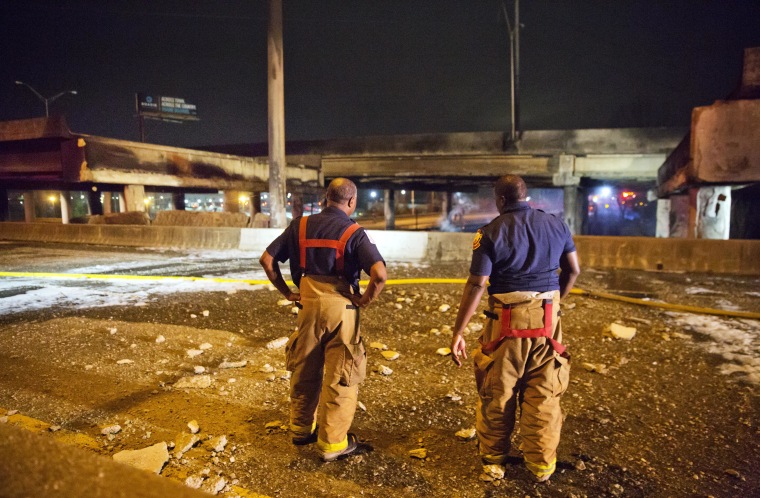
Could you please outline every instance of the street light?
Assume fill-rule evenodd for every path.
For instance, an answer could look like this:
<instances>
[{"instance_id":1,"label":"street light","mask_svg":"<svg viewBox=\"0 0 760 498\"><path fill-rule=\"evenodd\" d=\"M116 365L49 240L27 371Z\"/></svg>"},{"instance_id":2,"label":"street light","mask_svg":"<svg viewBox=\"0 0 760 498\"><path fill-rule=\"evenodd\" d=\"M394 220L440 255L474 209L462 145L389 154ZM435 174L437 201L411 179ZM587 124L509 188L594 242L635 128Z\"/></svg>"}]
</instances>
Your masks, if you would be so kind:
<instances>
[{"instance_id":1,"label":"street light","mask_svg":"<svg viewBox=\"0 0 760 498\"><path fill-rule=\"evenodd\" d=\"M49 117L49 104L57 99L62 96L68 94L76 95L78 91L74 90L70 90L62 92L50 97L46 98L44 97L32 87L26 83L17 80L14 84L25 86L31 90L40 100L44 102L45 108L46 117Z\"/></svg>"}]
</instances>

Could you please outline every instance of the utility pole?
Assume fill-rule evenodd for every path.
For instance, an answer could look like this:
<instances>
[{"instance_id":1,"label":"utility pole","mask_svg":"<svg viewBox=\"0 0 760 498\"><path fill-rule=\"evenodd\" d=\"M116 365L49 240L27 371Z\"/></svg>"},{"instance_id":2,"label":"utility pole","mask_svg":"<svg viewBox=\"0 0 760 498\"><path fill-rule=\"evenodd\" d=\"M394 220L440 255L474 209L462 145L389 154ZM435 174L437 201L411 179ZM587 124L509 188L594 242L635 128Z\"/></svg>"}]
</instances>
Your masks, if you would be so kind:
<instances>
[{"instance_id":1,"label":"utility pole","mask_svg":"<svg viewBox=\"0 0 760 498\"><path fill-rule=\"evenodd\" d=\"M510 78L511 100L511 132L510 137L513 144L518 138L520 128L519 123L519 33L520 29L519 10L519 0L514 0L514 26L511 22L504 1L502 0L502 8L507 25L510 45Z\"/></svg>"},{"instance_id":2,"label":"utility pole","mask_svg":"<svg viewBox=\"0 0 760 498\"><path fill-rule=\"evenodd\" d=\"M269 0L268 50L268 125L270 226L274 228L285 228L287 224L285 203L286 191L286 167L285 146L284 113L283 38L282 0Z\"/></svg>"}]
</instances>

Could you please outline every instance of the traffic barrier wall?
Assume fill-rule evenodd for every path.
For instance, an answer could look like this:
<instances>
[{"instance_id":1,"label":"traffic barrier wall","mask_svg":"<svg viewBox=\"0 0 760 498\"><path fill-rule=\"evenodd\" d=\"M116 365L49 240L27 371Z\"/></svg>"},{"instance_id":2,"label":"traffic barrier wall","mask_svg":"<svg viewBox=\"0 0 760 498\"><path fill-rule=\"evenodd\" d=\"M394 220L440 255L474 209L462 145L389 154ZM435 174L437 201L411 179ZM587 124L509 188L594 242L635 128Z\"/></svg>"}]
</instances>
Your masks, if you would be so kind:
<instances>
[{"instance_id":1,"label":"traffic barrier wall","mask_svg":"<svg viewBox=\"0 0 760 498\"><path fill-rule=\"evenodd\" d=\"M137 247L166 247L189 248L231 249L239 248L241 229L237 228L122 225L90 225L43 223L0 223L0 239L9 240L88 244Z\"/></svg>"},{"instance_id":2,"label":"traffic barrier wall","mask_svg":"<svg viewBox=\"0 0 760 498\"><path fill-rule=\"evenodd\" d=\"M636 237L575 236L581 267L721 273L730 274L760 275L760 240L725 240L671 239ZM11 240L111 245L115 246L229 249L242 249L259 254L283 231L279 229L259 228L226 228L96 225L66 225L47 223L7 223L0 223L0 240ZM386 261L425 262L461 262L465 268L470 259L473 233L392 231L368 230L368 234L377 244Z\"/></svg>"}]
</instances>

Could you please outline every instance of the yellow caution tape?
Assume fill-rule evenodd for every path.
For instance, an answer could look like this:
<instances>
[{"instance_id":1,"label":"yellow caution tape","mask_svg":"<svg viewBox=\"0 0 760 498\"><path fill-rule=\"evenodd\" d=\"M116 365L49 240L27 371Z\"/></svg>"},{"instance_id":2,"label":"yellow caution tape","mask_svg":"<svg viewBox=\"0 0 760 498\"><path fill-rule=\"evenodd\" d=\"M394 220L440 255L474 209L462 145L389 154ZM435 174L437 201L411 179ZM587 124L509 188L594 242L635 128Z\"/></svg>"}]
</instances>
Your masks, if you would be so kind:
<instances>
[{"instance_id":1,"label":"yellow caution tape","mask_svg":"<svg viewBox=\"0 0 760 498\"><path fill-rule=\"evenodd\" d=\"M242 283L250 285L270 285L270 280L239 279L216 277L170 276L128 275L87 274L36 272L0 272L0 277L47 278L113 280L159 280L226 283ZM590 291L576 288L570 291L573 295L590 296L650 307L679 311L702 314L752 319L760 319L760 313L752 312L724 310L676 304L632 298L599 291ZM457 284L464 285L468 279L458 278L415 278L411 279L390 279L386 281L386 286L401 285L442 284ZM287 281L287 285L294 285L293 281ZM362 280L361 284L366 286L368 282Z\"/></svg>"}]
</instances>

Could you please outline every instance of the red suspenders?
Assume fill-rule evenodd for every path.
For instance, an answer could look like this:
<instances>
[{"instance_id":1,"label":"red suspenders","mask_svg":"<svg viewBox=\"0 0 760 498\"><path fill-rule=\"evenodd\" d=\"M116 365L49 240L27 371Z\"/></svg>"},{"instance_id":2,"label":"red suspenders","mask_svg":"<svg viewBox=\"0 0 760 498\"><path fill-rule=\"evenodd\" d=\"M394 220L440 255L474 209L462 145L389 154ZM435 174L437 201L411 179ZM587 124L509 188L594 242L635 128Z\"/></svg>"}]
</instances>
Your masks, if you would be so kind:
<instances>
[{"instance_id":1,"label":"red suspenders","mask_svg":"<svg viewBox=\"0 0 760 498\"><path fill-rule=\"evenodd\" d=\"M336 252L336 271L342 274L344 267L344 254L346 245L351 236L361 227L358 223L354 223L348 226L342 234L339 240L325 239L307 239L306 234L307 220L308 216L302 216L299 227L299 238L300 266L303 271L306 267L306 253L307 248L333 248Z\"/></svg>"},{"instance_id":2,"label":"red suspenders","mask_svg":"<svg viewBox=\"0 0 760 498\"><path fill-rule=\"evenodd\" d=\"M501 333L498 338L486 344L482 344L482 351L487 354L491 353L501 344L503 340L509 337L518 338L530 338L547 337L553 348L559 354L565 356L567 348L553 338L553 323L552 316L553 304L551 300L545 299L543 304L544 312L544 327L532 329L511 329L511 305L503 305L501 316ZM497 320L499 318L494 314Z\"/></svg>"}]
</instances>

